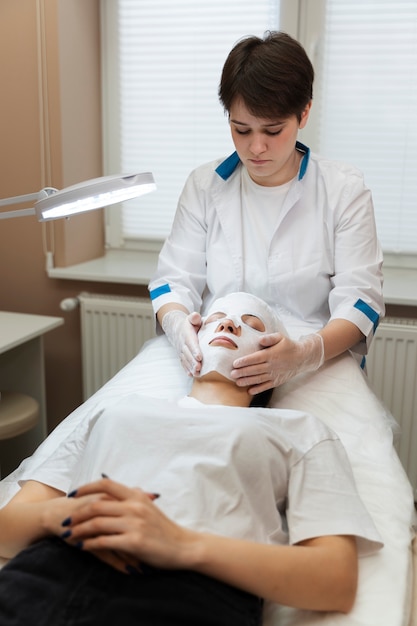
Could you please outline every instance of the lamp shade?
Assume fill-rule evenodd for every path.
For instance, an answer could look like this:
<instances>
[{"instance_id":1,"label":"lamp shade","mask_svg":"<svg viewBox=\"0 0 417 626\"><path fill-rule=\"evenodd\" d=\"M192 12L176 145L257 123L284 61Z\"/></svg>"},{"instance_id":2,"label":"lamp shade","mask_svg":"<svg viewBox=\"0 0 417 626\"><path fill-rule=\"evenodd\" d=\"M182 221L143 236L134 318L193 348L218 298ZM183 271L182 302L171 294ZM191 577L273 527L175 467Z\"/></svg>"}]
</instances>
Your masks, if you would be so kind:
<instances>
[{"instance_id":1,"label":"lamp shade","mask_svg":"<svg viewBox=\"0 0 417 626\"><path fill-rule=\"evenodd\" d=\"M128 175L112 175L89 180L60 190L49 188L42 190L38 193L24 196L18 196L0 201L0 206L32 200L36 200L33 209L22 209L0 214L0 219L36 214L38 221L45 221L57 219L100 208L140 196L156 189L153 175L148 172Z\"/></svg>"}]
</instances>

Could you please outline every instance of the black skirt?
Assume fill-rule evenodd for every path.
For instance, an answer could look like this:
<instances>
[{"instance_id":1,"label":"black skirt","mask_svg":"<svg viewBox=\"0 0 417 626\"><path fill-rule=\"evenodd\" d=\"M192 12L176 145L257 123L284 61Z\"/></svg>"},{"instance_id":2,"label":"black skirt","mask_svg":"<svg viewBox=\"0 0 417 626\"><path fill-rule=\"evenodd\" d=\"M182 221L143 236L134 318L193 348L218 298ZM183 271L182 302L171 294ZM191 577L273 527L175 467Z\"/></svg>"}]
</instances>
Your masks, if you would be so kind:
<instances>
[{"instance_id":1,"label":"black skirt","mask_svg":"<svg viewBox=\"0 0 417 626\"><path fill-rule=\"evenodd\" d=\"M104 625L141 626L258 626L262 620L262 602L256 597L209 577L191 571L165 570L146 567L143 574L127 575L119 572L88 553L68 545L57 537L37 542L20 553L0 570L0 626L100 626Z\"/></svg>"}]
</instances>

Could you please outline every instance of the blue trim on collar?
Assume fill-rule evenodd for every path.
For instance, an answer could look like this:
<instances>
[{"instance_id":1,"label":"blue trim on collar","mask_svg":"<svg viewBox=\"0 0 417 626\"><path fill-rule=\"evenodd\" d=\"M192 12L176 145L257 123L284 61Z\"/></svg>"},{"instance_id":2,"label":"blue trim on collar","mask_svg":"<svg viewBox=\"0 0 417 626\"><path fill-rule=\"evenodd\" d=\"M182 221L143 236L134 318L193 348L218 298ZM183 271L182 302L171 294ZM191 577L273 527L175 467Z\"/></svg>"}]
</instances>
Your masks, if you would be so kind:
<instances>
[{"instance_id":1,"label":"blue trim on collar","mask_svg":"<svg viewBox=\"0 0 417 626\"><path fill-rule=\"evenodd\" d=\"M361 299L358 299L354 305L354 309L355 308L362 312L373 324L373 330L375 334L375 332L378 326L379 322L379 314L372 308Z\"/></svg>"},{"instance_id":2,"label":"blue trim on collar","mask_svg":"<svg viewBox=\"0 0 417 626\"><path fill-rule=\"evenodd\" d=\"M223 180L227 180L233 173L240 162L240 159L236 151L228 157L216 168L216 172Z\"/></svg>"},{"instance_id":3,"label":"blue trim on collar","mask_svg":"<svg viewBox=\"0 0 417 626\"><path fill-rule=\"evenodd\" d=\"M240 159L236 151L235 151L221 163L218 166L215 171L222 179L226 181L233 173L240 162ZM298 180L301 180L304 176L306 172L308 166L310 155L310 148L309 148L300 142L296 141L296 149L304 154L303 158L301 162L299 173Z\"/></svg>"},{"instance_id":4,"label":"blue trim on collar","mask_svg":"<svg viewBox=\"0 0 417 626\"><path fill-rule=\"evenodd\" d=\"M296 143L296 149L304 153L303 159L302 159L299 172L298 180L302 180L306 172L308 166L310 155L311 152L309 148L300 142L298 140Z\"/></svg>"},{"instance_id":5,"label":"blue trim on collar","mask_svg":"<svg viewBox=\"0 0 417 626\"><path fill-rule=\"evenodd\" d=\"M163 285L158 287L150 291L150 296L151 300L153 300L164 294L172 292L170 287L168 283Z\"/></svg>"}]
</instances>

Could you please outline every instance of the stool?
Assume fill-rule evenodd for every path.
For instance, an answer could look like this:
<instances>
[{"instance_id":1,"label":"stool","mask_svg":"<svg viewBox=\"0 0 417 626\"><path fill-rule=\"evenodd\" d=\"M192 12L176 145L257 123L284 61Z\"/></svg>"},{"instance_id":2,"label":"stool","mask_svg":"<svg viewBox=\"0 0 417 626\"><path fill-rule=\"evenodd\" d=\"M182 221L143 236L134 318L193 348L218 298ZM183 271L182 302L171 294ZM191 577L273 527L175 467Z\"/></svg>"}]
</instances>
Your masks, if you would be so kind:
<instances>
[{"instance_id":1,"label":"stool","mask_svg":"<svg viewBox=\"0 0 417 626\"><path fill-rule=\"evenodd\" d=\"M2 391L0 397L0 440L8 439L24 433L34 427L38 421L39 417L39 404L35 399L25 394L9 391Z\"/></svg>"}]
</instances>

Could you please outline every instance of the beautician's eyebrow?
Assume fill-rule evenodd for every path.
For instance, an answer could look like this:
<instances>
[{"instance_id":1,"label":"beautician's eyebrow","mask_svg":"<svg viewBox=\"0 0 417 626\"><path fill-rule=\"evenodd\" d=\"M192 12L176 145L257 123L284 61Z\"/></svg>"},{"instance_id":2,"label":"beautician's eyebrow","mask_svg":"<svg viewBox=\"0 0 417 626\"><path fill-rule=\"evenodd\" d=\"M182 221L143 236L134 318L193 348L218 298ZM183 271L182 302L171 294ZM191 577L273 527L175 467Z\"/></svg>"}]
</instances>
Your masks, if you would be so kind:
<instances>
[{"instance_id":1,"label":"beautician's eyebrow","mask_svg":"<svg viewBox=\"0 0 417 626\"><path fill-rule=\"evenodd\" d=\"M270 127L277 126L281 125L285 123L284 121L275 121L277 122L273 122L266 124L261 125L264 127ZM246 126L250 126L250 124L231 118L230 121L231 122L238 125Z\"/></svg>"}]
</instances>

